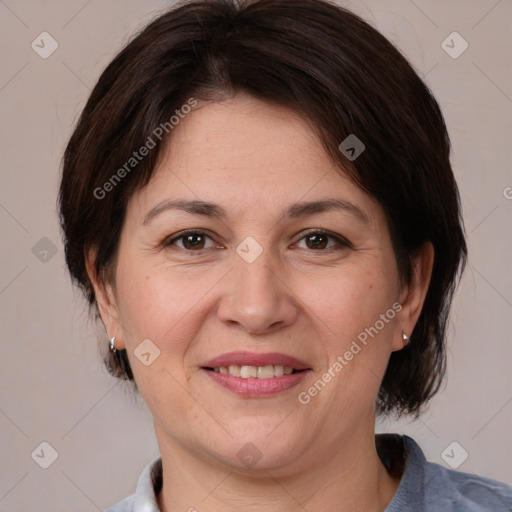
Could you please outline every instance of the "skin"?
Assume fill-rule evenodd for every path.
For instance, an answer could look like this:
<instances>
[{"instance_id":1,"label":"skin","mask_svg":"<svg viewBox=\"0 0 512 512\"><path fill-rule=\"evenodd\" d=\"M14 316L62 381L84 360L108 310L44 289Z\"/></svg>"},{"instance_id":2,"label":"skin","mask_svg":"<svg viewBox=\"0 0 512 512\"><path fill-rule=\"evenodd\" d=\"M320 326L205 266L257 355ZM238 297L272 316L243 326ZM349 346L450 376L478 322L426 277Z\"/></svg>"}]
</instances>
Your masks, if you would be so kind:
<instances>
[{"instance_id":1,"label":"skin","mask_svg":"<svg viewBox=\"0 0 512 512\"><path fill-rule=\"evenodd\" d=\"M93 250L88 256L88 271L95 288L100 312L109 337L115 336L117 349L126 349L138 387L153 416L156 436L162 456L164 481L158 504L162 511L276 511L384 511L400 483L389 475L376 453L374 437L375 401L391 352L404 348L402 333L411 333L422 308L431 275L433 256L432 244L427 244L414 262L413 282L402 287L383 209L340 170L335 169L307 121L287 110L239 93L229 100L199 105L177 125L149 185L131 196L123 225L113 283L101 283L92 272ZM233 350L286 353L307 362L311 368L303 384L270 397L243 398L214 383L200 368L208 359ZM366 327L372 326L397 301L403 308L306 406L297 401L297 394L311 387ZM349 211L328 211L296 219L283 218L282 213L291 203L328 198L340 198L358 207L369 218L366 224ZM228 217L223 220L168 209L143 225L147 212L166 199L179 199L211 201L224 207ZM149 337L161 353L150 366L143 365L133 354L138 345ZM247 263L235 250L248 235L254 238L264 251L253 263ZM351 246L338 244L334 238L320 238L320 249L304 232L310 228L326 230L349 241ZM236 455L250 441L261 454L261 460L249 468ZM187 244L187 238L168 243L176 233L189 229L200 229L206 236Z\"/></svg>"}]
</instances>

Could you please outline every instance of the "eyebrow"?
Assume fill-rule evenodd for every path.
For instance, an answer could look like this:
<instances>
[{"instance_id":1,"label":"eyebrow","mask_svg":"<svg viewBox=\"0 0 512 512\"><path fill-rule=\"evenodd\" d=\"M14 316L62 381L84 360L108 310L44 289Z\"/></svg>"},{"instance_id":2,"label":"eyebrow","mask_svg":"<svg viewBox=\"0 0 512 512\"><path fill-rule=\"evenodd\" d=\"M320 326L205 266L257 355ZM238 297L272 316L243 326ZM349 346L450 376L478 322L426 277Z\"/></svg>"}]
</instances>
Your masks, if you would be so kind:
<instances>
[{"instance_id":1,"label":"eyebrow","mask_svg":"<svg viewBox=\"0 0 512 512\"><path fill-rule=\"evenodd\" d=\"M345 200L337 198L328 198L309 202L299 202L288 206L282 215L286 218L291 219L296 219L305 217L328 211L337 210L350 214L366 225L369 223L369 217L364 211L355 205ZM155 217L168 210L180 210L195 215L226 220L228 215L225 209L221 206L214 203L197 200L164 200L148 211L145 216L143 221L143 225L149 224Z\"/></svg>"}]
</instances>

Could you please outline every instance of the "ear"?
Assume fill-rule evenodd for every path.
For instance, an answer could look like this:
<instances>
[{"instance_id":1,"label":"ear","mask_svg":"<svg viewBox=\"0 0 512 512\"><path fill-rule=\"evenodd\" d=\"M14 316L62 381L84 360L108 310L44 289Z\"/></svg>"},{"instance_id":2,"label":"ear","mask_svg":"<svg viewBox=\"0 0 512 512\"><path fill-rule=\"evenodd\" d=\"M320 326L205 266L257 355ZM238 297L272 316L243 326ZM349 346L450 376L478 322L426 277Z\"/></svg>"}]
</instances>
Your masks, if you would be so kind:
<instances>
[{"instance_id":1,"label":"ear","mask_svg":"<svg viewBox=\"0 0 512 512\"><path fill-rule=\"evenodd\" d=\"M407 344L403 339L402 332L410 337L422 310L429 286L431 278L434 260L434 249L432 243L428 241L421 248L412 261L412 271L411 282L403 287L400 292L399 302L402 308L397 316L396 330L392 346L393 351L400 350Z\"/></svg>"},{"instance_id":2,"label":"ear","mask_svg":"<svg viewBox=\"0 0 512 512\"><path fill-rule=\"evenodd\" d=\"M86 271L93 286L100 315L109 339L115 336L115 347L118 349L125 349L125 342L119 319L119 313L113 285L98 276L95 270L96 250L91 248L85 256Z\"/></svg>"}]
</instances>

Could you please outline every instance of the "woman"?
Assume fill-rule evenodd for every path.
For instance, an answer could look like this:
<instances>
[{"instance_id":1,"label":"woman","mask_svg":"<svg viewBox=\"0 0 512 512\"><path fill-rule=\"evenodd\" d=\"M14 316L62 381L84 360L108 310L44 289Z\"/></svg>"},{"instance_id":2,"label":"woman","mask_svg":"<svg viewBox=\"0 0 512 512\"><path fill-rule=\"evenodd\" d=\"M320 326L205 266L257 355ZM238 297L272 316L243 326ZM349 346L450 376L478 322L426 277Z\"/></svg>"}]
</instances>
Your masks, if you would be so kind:
<instances>
[{"instance_id":1,"label":"woman","mask_svg":"<svg viewBox=\"0 0 512 512\"><path fill-rule=\"evenodd\" d=\"M417 415L438 390L445 371L445 338L450 302L467 254L457 188L449 162L449 140L442 115L429 90L391 43L357 16L333 4L316 0L263 0L237 3L233 0L197 0L177 6L151 23L120 52L100 77L66 149L59 200L68 268L106 328L106 364L114 376L132 381L150 409L161 454L142 473L135 493L111 508L111 512L231 510L391 511L510 511L512 506L512 487L486 478L454 471L426 461L420 447L408 436L374 434L376 414Z\"/></svg>"}]
</instances>

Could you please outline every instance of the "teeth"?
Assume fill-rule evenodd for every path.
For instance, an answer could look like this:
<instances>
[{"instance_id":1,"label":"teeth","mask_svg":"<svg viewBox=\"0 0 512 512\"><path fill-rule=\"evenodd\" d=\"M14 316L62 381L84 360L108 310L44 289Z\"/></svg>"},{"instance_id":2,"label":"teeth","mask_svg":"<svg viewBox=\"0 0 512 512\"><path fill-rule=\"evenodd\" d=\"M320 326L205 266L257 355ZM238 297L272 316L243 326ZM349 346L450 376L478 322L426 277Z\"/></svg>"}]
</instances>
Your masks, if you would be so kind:
<instances>
[{"instance_id":1,"label":"teeth","mask_svg":"<svg viewBox=\"0 0 512 512\"><path fill-rule=\"evenodd\" d=\"M253 378L266 379L276 377L280 377L291 374L293 372L293 368L281 365L251 366L230 365L229 367L223 366L214 369L214 371L223 374L229 374L237 377L246 378Z\"/></svg>"},{"instance_id":2,"label":"teeth","mask_svg":"<svg viewBox=\"0 0 512 512\"><path fill-rule=\"evenodd\" d=\"M273 378L275 375L274 369L273 365L265 365L267 366L258 367L256 368L257 372L257 377L261 379Z\"/></svg>"},{"instance_id":3,"label":"teeth","mask_svg":"<svg viewBox=\"0 0 512 512\"><path fill-rule=\"evenodd\" d=\"M234 376L239 377L241 376L241 367L237 365L232 365L228 367L228 372L229 374Z\"/></svg>"},{"instance_id":4,"label":"teeth","mask_svg":"<svg viewBox=\"0 0 512 512\"><path fill-rule=\"evenodd\" d=\"M240 369L240 377L243 378L248 378L250 377L255 378L259 375L258 374L259 367L251 366L241 366Z\"/></svg>"}]
</instances>

